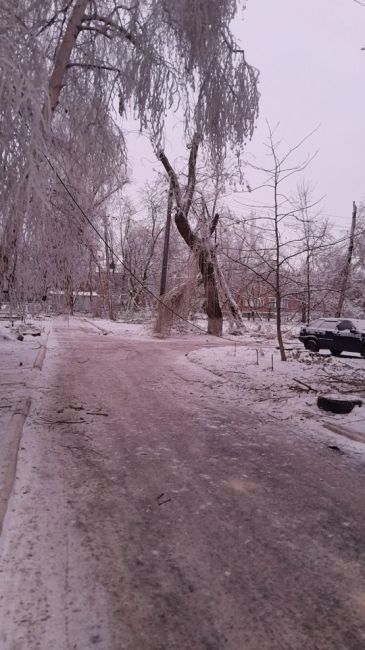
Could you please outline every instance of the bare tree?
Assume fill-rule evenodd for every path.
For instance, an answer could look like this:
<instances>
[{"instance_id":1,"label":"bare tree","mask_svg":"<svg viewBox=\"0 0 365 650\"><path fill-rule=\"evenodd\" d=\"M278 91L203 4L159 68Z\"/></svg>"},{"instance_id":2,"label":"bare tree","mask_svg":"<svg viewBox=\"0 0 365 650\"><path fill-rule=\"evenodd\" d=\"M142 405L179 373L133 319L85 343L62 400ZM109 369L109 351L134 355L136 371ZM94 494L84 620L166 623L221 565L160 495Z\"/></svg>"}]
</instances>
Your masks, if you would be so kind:
<instances>
[{"instance_id":1,"label":"bare tree","mask_svg":"<svg viewBox=\"0 0 365 650\"><path fill-rule=\"evenodd\" d=\"M293 157L307 138L305 138L285 153L281 153L279 144L275 138L275 131L268 125L268 137L266 145L270 161L268 166L262 167L248 163L248 167L261 174L263 179L253 191L263 191L265 196L260 212L253 213L245 220L253 224L254 229L261 231L261 236L246 237L244 241L249 253L246 258L233 257L226 252L226 256L245 268L265 286L274 297L275 305L276 333L282 361L286 361L286 355L282 332L282 324L283 304L293 292L293 278L297 272L293 263L305 254L307 246L303 238L303 233L298 233L298 226L297 217L301 209L291 197L286 194L285 183L288 179L306 170L312 158L308 156L298 163L293 162Z\"/></svg>"},{"instance_id":2,"label":"bare tree","mask_svg":"<svg viewBox=\"0 0 365 650\"><path fill-rule=\"evenodd\" d=\"M128 202L124 205L124 209L120 219L120 233L121 253L126 270L125 277L126 295L124 299L124 306L127 311L135 311L151 303L151 295L145 289L154 293L157 292L158 276L160 269L162 234L164 229L163 220L166 206L165 195L157 193L155 185L147 185L142 197L144 215L141 217L137 215L135 209Z\"/></svg>"},{"instance_id":3,"label":"bare tree","mask_svg":"<svg viewBox=\"0 0 365 650\"><path fill-rule=\"evenodd\" d=\"M323 221L318 212L312 214L310 209L317 204L312 199L312 191L309 184L305 182L301 182L298 186L297 191L297 203L298 211L295 217L301 229L303 238L303 264L304 286L302 304L302 322L309 324L311 318L313 302L313 295L315 291L312 280L312 270L315 261L329 243L328 232L328 220ZM300 287L300 279L298 279L297 291L299 295L301 294Z\"/></svg>"}]
</instances>

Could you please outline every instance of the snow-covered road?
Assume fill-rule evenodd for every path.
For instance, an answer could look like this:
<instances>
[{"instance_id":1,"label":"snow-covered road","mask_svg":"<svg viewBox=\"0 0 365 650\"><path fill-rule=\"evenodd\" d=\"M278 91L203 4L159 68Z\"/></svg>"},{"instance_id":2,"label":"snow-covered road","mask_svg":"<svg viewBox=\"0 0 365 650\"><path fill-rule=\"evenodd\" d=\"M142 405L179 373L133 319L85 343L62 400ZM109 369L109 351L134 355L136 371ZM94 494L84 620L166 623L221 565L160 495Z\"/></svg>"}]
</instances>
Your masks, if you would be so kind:
<instances>
[{"instance_id":1,"label":"snow-covered road","mask_svg":"<svg viewBox=\"0 0 365 650\"><path fill-rule=\"evenodd\" d=\"M15 484L0 540L0 650L186 650L362 650L365 646L365 474L361 459L337 453L321 442L247 410L244 396L231 391L224 381L190 362L184 354L208 344L202 339L161 341L121 337L114 331L107 335L85 321L56 319L51 332L46 359L22 438Z\"/></svg>"}]
</instances>

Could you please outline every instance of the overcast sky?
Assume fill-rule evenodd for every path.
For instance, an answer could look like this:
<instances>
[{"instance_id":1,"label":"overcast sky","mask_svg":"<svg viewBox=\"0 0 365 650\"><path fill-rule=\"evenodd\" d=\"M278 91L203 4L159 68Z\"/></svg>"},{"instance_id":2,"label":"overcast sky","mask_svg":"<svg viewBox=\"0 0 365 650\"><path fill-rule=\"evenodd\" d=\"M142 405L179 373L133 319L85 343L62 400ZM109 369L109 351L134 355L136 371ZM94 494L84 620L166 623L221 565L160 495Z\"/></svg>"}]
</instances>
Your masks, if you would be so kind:
<instances>
[{"instance_id":1,"label":"overcast sky","mask_svg":"<svg viewBox=\"0 0 365 650\"><path fill-rule=\"evenodd\" d=\"M243 17L235 20L234 29L245 50L247 60L260 70L260 114L254 137L246 151L258 164L265 162L263 144L267 131L266 119L273 125L280 123L278 131L283 138L284 149L295 144L318 125L319 129L304 146L303 154L320 151L306 173L306 177L314 185L317 198L324 195L323 212L331 217L338 227L347 226L351 217L352 201L365 200L365 52L360 49L365 46L365 9L352 0L247 0L247 7ZM135 177L147 175L152 166L157 167L150 149L143 138L137 147L133 141L131 155L135 170ZM239 209L240 196L236 196L231 204Z\"/></svg>"}]
</instances>

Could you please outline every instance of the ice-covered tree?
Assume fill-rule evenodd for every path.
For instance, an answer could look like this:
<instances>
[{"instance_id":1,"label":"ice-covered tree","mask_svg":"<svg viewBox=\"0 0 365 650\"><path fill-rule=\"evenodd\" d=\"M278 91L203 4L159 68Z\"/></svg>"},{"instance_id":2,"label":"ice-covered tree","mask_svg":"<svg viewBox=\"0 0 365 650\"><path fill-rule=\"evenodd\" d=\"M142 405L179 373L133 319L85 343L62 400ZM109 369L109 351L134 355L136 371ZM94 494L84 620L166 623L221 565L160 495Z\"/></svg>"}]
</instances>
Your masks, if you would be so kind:
<instances>
[{"instance_id":1,"label":"ice-covered tree","mask_svg":"<svg viewBox=\"0 0 365 650\"><path fill-rule=\"evenodd\" d=\"M113 0L73 0L23 0L22 4L4 0L0 7L0 62L2 82L0 88L0 149L3 177L1 184L1 232L0 273L3 281L16 272L17 249L30 219L37 223L40 209L33 209L37 198L42 202L42 210L50 212L50 198L55 180L50 171L46 173L45 155L55 163L60 174L67 178L67 170L59 167L57 139L53 137L56 128L59 133L72 114L89 114L96 96L109 112L109 118L115 120L116 101L123 116L130 107L140 121L141 128L149 132L157 150L163 145L165 117L168 109L181 107L186 134L198 132L215 166L221 166L228 147L240 147L252 134L258 108L257 71L247 63L244 52L236 46L229 26L237 10L237 0L165 0L126 1L123 5ZM119 133L120 151L124 148Z\"/></svg>"}]
</instances>

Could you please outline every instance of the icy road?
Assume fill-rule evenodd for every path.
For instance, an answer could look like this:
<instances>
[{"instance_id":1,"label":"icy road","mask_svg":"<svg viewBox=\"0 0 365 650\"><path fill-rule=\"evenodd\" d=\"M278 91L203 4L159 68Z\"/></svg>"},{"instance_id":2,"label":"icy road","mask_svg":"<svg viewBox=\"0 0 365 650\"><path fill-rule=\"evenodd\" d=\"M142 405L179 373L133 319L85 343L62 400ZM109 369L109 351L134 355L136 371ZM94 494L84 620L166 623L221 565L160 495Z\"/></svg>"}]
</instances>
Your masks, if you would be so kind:
<instances>
[{"instance_id":1,"label":"icy road","mask_svg":"<svg viewBox=\"0 0 365 650\"><path fill-rule=\"evenodd\" d=\"M82 320L56 320L52 326L45 363L32 390L32 406L23 431L15 480L0 539L0 650L226 650L365 650L365 476L362 461L328 448L323 442L262 415L261 419L246 410L244 392L239 397L218 377L191 364L184 354L207 343L205 339L160 341L126 338L114 332L106 335L96 327Z\"/></svg>"}]
</instances>

